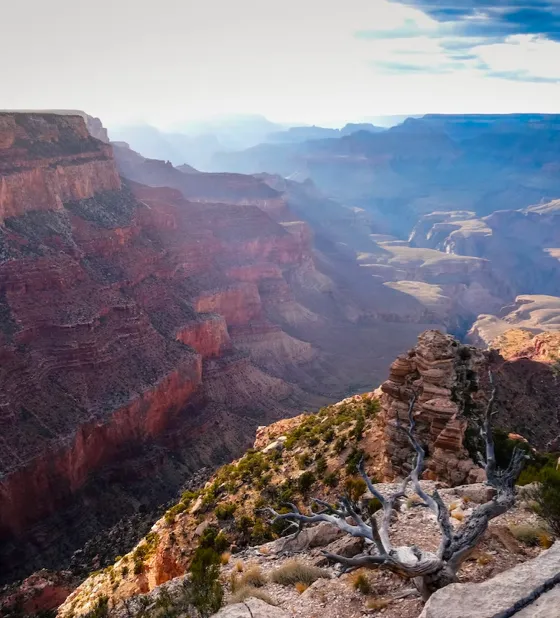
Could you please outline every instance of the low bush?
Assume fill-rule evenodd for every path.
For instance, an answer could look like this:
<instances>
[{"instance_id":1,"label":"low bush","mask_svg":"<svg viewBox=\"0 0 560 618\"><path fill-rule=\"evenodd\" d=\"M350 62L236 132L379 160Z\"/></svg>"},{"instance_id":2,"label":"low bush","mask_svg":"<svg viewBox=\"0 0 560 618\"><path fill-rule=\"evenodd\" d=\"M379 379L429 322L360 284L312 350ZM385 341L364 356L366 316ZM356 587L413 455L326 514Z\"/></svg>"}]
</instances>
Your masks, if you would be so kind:
<instances>
[{"instance_id":1,"label":"low bush","mask_svg":"<svg viewBox=\"0 0 560 618\"><path fill-rule=\"evenodd\" d=\"M306 494L310 489L315 482L316 479L314 474L309 471L305 471L298 479L298 489L302 494Z\"/></svg>"},{"instance_id":2,"label":"low bush","mask_svg":"<svg viewBox=\"0 0 560 618\"><path fill-rule=\"evenodd\" d=\"M365 492L367 488L365 481L361 478L355 477L348 477L344 483L344 487L347 494L353 502L357 502L360 498Z\"/></svg>"},{"instance_id":3,"label":"low bush","mask_svg":"<svg viewBox=\"0 0 560 618\"><path fill-rule=\"evenodd\" d=\"M324 457L323 456L319 456L315 461L316 469L317 474L320 476L326 471L327 467L327 463Z\"/></svg>"},{"instance_id":4,"label":"low bush","mask_svg":"<svg viewBox=\"0 0 560 618\"><path fill-rule=\"evenodd\" d=\"M334 471L329 473L323 478L323 480L324 484L328 487L332 488L337 486L340 480L340 478L338 472Z\"/></svg>"},{"instance_id":5,"label":"low bush","mask_svg":"<svg viewBox=\"0 0 560 618\"><path fill-rule=\"evenodd\" d=\"M267 581L265 576L259 566L253 566L248 569L240 576L235 579L235 581L232 580L232 590L235 591L241 588L246 587L259 588L265 586Z\"/></svg>"},{"instance_id":6,"label":"low bush","mask_svg":"<svg viewBox=\"0 0 560 618\"><path fill-rule=\"evenodd\" d=\"M225 504L221 504L216 507L214 512L218 520L225 520L232 519L235 512L237 508L237 505L233 503L227 503Z\"/></svg>"},{"instance_id":7,"label":"low bush","mask_svg":"<svg viewBox=\"0 0 560 618\"><path fill-rule=\"evenodd\" d=\"M354 447L351 452L348 456L346 460L346 467L345 469L347 474L351 475L356 474L358 465L360 461L364 456L364 452L361 450Z\"/></svg>"},{"instance_id":8,"label":"low bush","mask_svg":"<svg viewBox=\"0 0 560 618\"><path fill-rule=\"evenodd\" d=\"M372 587L370 582L366 574L361 571L357 571L353 576L351 580L353 588L359 592L364 595L369 595L372 591Z\"/></svg>"},{"instance_id":9,"label":"low bush","mask_svg":"<svg viewBox=\"0 0 560 618\"><path fill-rule=\"evenodd\" d=\"M330 572L321 568L303 563L296 560L290 560L280 567L272 571L270 575L270 580L275 583L286 586L294 586L298 583L310 585L320 578L330 578Z\"/></svg>"},{"instance_id":10,"label":"low bush","mask_svg":"<svg viewBox=\"0 0 560 618\"><path fill-rule=\"evenodd\" d=\"M541 527L522 524L520 525L510 525L509 529L512 535L519 541L529 546L536 546L541 545L544 541L546 545L545 539L551 536Z\"/></svg>"},{"instance_id":11,"label":"low bush","mask_svg":"<svg viewBox=\"0 0 560 618\"><path fill-rule=\"evenodd\" d=\"M544 467L540 474L535 488L529 491L529 498L534 504L534 508L538 515L544 519L551 530L556 536L560 536L560 471L549 467Z\"/></svg>"}]
</instances>

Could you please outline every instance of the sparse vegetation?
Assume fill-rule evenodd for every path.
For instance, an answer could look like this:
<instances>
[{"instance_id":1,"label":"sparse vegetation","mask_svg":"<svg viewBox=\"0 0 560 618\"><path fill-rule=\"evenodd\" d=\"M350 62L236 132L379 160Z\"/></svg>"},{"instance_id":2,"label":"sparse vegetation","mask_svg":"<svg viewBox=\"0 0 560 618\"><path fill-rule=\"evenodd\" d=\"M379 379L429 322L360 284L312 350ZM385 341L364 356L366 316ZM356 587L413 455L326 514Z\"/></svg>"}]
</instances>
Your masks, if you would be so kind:
<instances>
[{"instance_id":1,"label":"sparse vegetation","mask_svg":"<svg viewBox=\"0 0 560 618\"><path fill-rule=\"evenodd\" d=\"M310 565L304 563L296 560L290 560L280 567L272 571L270 575L270 580L275 583L286 586L294 586L298 583L310 585L320 578L330 578L330 572L324 569Z\"/></svg>"},{"instance_id":2,"label":"sparse vegetation","mask_svg":"<svg viewBox=\"0 0 560 618\"><path fill-rule=\"evenodd\" d=\"M512 535L519 541L529 546L550 546L552 543L552 537L546 530L540 527L522 524L523 525L512 525L508 527Z\"/></svg>"},{"instance_id":3,"label":"sparse vegetation","mask_svg":"<svg viewBox=\"0 0 560 618\"><path fill-rule=\"evenodd\" d=\"M351 580L353 588L357 591L364 595L369 595L372 591L372 587L370 582L366 574L361 570L353 574Z\"/></svg>"},{"instance_id":4,"label":"sparse vegetation","mask_svg":"<svg viewBox=\"0 0 560 618\"><path fill-rule=\"evenodd\" d=\"M240 576L232 580L232 592L244 587L260 588L266 585L267 580L259 566L253 566L248 569Z\"/></svg>"},{"instance_id":5,"label":"sparse vegetation","mask_svg":"<svg viewBox=\"0 0 560 618\"><path fill-rule=\"evenodd\" d=\"M248 586L244 586L235 591L231 598L230 602L231 604L240 603L245 601L249 598L255 598L259 599L268 604L273 606L277 605L276 601L267 593L261 589Z\"/></svg>"},{"instance_id":6,"label":"sparse vegetation","mask_svg":"<svg viewBox=\"0 0 560 618\"><path fill-rule=\"evenodd\" d=\"M538 515L544 519L554 534L560 537L560 471L550 467L544 467L538 475L534 489L530 490L528 496L534 505L534 508Z\"/></svg>"},{"instance_id":7,"label":"sparse vegetation","mask_svg":"<svg viewBox=\"0 0 560 618\"><path fill-rule=\"evenodd\" d=\"M237 508L237 505L234 503L227 503L225 504L221 504L216 507L214 512L218 520L225 520L232 519Z\"/></svg>"},{"instance_id":8,"label":"sparse vegetation","mask_svg":"<svg viewBox=\"0 0 560 618\"><path fill-rule=\"evenodd\" d=\"M316 479L315 475L310 471L306 471L299 477L298 482L298 489L302 494L306 494L310 489L313 485L315 483Z\"/></svg>"}]
</instances>

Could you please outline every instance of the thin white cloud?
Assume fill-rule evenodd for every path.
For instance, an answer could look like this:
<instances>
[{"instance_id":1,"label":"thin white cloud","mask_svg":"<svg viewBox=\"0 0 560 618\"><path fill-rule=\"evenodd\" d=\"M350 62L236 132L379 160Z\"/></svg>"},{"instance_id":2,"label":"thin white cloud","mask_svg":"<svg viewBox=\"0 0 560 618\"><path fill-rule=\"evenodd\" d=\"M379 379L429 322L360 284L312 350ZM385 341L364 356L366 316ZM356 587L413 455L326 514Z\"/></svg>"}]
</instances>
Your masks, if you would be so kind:
<instances>
[{"instance_id":1,"label":"thin white cloud","mask_svg":"<svg viewBox=\"0 0 560 618\"><path fill-rule=\"evenodd\" d=\"M331 124L382 114L485 111L560 111L560 86L549 83L524 84L485 76L475 61L487 64L493 71L506 73L506 51L479 50L475 59L461 47L465 40L452 38L443 26L418 9L383 0L285 0L281 3L264 0L101 0L90 2L69 0L18 0L3 7L0 55L11 60L4 64L0 89L0 108L82 108L112 123L145 120L162 126L186 119L226 113L259 112L276 120ZM536 69L545 52L538 42L507 43L508 47L534 50L529 71ZM400 64L424 68L413 73L396 70ZM377 31L378 39L356 36L362 31ZM550 76L541 66L539 76ZM557 49L546 48L557 58Z\"/></svg>"}]
</instances>

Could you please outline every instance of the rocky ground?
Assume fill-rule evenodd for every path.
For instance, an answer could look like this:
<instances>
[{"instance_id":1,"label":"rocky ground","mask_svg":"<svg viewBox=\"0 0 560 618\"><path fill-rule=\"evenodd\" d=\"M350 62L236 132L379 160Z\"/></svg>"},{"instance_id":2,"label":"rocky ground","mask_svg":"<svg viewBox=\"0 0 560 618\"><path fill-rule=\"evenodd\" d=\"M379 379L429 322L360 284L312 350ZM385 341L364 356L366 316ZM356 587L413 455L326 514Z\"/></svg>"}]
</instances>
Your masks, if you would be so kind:
<instances>
[{"instance_id":1,"label":"rocky ground","mask_svg":"<svg viewBox=\"0 0 560 618\"><path fill-rule=\"evenodd\" d=\"M301 593L294 587L267 582L259 591L265 593L292 618L357 618L362 616L379 614L387 618L417 618L424 605L418 596L401 596L411 589L410 584L395 575L379 570L361 571L369 583L370 591L365 593L356 590L357 572L341 575L337 569L327 565L321 550L353 552L357 545L351 537L343 536L323 547L308 547L329 539L328 524L319 524L296 548L300 550L280 553L285 541L279 540L257 547L253 547L233 556L228 564L223 567L222 576L228 588L226 602L231 600L231 578L258 567L266 578L281 566L294 559L306 564L322 566L329 577L318 579ZM492 522L482 542L459 572L460 582L481 582L534 557L542 551L543 547L529 547L516 539L509 529L522 524L534 527L542 527L542 523L526 504L520 503L517 507ZM414 499L401 504L400 511L391 528L391 539L394 545L407 545L414 543L423 548L436 550L440 537L435 518L429 510L414 504ZM461 517L466 517L476 504L487 497L488 488L481 484L439 490L444 502L452 511L452 520L457 528L461 525ZM386 494L396 490L395 484L382 484L378 487ZM425 481L422 486L427 490L432 490L436 484Z\"/></svg>"}]
</instances>

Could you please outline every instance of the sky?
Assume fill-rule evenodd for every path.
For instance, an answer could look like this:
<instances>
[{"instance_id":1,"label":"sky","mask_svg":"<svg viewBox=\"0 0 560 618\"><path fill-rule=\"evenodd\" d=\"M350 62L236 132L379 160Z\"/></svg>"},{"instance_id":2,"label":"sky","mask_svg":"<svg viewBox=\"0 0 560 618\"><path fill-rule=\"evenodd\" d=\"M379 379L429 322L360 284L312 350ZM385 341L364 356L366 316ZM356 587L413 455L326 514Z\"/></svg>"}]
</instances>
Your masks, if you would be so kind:
<instances>
[{"instance_id":1,"label":"sky","mask_svg":"<svg viewBox=\"0 0 560 618\"><path fill-rule=\"evenodd\" d=\"M549 112L560 113L560 0L498 0L494 2L453 0L2 0L0 109L82 109L111 125L147 122L165 129L185 120L242 113L259 113L277 122L337 125L385 114Z\"/></svg>"}]
</instances>

